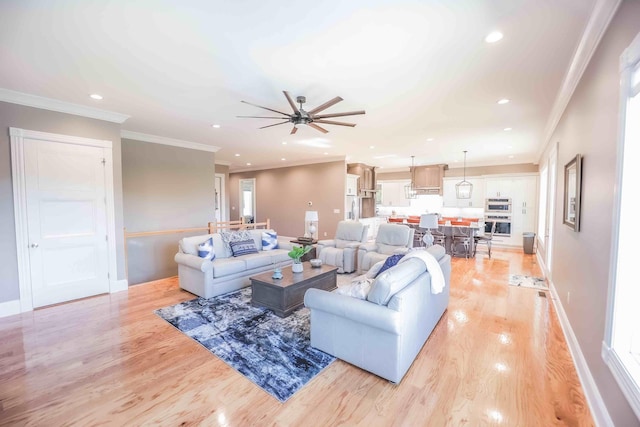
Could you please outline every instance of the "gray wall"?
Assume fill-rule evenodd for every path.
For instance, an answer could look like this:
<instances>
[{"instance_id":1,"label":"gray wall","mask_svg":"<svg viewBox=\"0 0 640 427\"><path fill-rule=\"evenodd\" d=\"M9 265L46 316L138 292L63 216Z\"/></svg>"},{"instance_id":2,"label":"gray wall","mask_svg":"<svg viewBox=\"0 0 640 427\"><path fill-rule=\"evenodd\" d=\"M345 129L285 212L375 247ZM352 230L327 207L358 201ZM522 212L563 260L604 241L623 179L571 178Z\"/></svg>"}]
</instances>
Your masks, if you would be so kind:
<instances>
[{"instance_id":1,"label":"gray wall","mask_svg":"<svg viewBox=\"0 0 640 427\"><path fill-rule=\"evenodd\" d=\"M296 237L305 235L305 210L317 210L319 215L318 230L319 238L332 238L335 234L338 222L344 218L346 174L346 165L344 161L331 162L238 173L231 173L229 181L231 208L230 220L239 220L239 179L256 178L256 202L257 222L262 222L270 218L272 227L282 236ZM314 206L308 207L308 201L312 202ZM334 209L339 209L339 213L334 213Z\"/></svg>"},{"instance_id":2,"label":"gray wall","mask_svg":"<svg viewBox=\"0 0 640 427\"><path fill-rule=\"evenodd\" d=\"M563 166L579 153L584 156L583 169L581 231L577 233L562 224L563 195L560 189L556 195L555 236L553 250L554 262L551 275L572 328L610 414L616 426L639 426L639 422L600 355L605 330L610 248L612 242L611 229L615 175L616 141L618 130L619 74L618 67L620 55L640 30L640 1L630 0L623 2L609 27L582 78L550 142L559 142L558 163L558 188L563 189Z\"/></svg>"},{"instance_id":3,"label":"gray wall","mask_svg":"<svg viewBox=\"0 0 640 427\"><path fill-rule=\"evenodd\" d=\"M112 141L113 146L116 242L118 274L118 279L125 279L123 236L121 232L123 225L123 212L120 130L120 124L113 123L8 103L0 102L0 260L0 303L20 299L18 279L13 198L12 191L10 143L9 128L14 127L23 129Z\"/></svg>"},{"instance_id":4,"label":"gray wall","mask_svg":"<svg viewBox=\"0 0 640 427\"><path fill-rule=\"evenodd\" d=\"M214 153L144 142L122 139L122 172L124 196L124 210L125 226L128 232L158 231L187 228L206 227L208 222L214 219L214 209L215 157ZM147 236L127 239L128 277L130 285L177 275L177 265L173 259L177 249L177 243L180 238L189 234L172 234L164 236ZM207 234L204 231L190 234Z\"/></svg>"}]
</instances>

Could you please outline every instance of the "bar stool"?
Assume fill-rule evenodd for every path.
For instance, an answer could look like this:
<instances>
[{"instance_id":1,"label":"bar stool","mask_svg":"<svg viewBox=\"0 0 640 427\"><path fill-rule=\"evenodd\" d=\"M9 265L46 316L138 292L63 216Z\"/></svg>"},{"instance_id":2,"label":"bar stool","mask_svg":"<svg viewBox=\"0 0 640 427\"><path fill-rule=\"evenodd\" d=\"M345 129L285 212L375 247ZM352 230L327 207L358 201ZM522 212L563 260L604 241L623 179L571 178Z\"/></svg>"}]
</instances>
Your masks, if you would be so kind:
<instances>
[{"instance_id":1,"label":"bar stool","mask_svg":"<svg viewBox=\"0 0 640 427\"><path fill-rule=\"evenodd\" d=\"M474 251L473 256L475 256L478 244L483 243L487 244L489 258L491 258L492 238L496 228L496 223L494 220L489 234L485 234L474 237Z\"/></svg>"},{"instance_id":2,"label":"bar stool","mask_svg":"<svg viewBox=\"0 0 640 427\"><path fill-rule=\"evenodd\" d=\"M454 256L464 256L466 259L469 256L472 243L472 232L470 227L464 227L458 226L453 228L451 254ZM464 247L464 252L460 251L460 247Z\"/></svg>"}]
</instances>

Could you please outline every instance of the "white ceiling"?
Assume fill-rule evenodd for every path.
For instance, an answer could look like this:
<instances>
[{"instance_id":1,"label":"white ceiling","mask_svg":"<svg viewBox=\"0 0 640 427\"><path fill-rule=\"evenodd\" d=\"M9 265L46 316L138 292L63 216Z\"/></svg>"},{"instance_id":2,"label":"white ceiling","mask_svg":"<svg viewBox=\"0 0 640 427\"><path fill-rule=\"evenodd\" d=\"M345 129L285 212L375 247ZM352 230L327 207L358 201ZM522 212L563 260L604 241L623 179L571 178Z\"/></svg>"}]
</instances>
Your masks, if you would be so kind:
<instances>
[{"instance_id":1,"label":"white ceiling","mask_svg":"<svg viewBox=\"0 0 640 427\"><path fill-rule=\"evenodd\" d=\"M0 2L0 87L8 89L130 115L122 129L221 147L215 159L229 163L232 170L280 165L346 156L347 160L391 169L409 166L413 154L417 165L461 162L464 150L468 150L467 165L492 165L536 162L555 100L594 5L594 0L469 0L446 1L372 0L303 2L286 0L182 1L45 1L8 0ZM290 124L259 130L275 120L241 119L237 115L264 115L269 112L239 102L246 101L285 112L290 110L282 91L306 96L308 110L338 95L345 100L324 111L328 113L364 109L367 115L342 118L358 125L354 128L326 125L326 135L304 125L293 137ZM504 39L492 45L483 40L493 30L504 32ZM97 92L105 98L97 102L88 96ZM496 105L500 98L510 98L510 104Z\"/></svg>"}]
</instances>

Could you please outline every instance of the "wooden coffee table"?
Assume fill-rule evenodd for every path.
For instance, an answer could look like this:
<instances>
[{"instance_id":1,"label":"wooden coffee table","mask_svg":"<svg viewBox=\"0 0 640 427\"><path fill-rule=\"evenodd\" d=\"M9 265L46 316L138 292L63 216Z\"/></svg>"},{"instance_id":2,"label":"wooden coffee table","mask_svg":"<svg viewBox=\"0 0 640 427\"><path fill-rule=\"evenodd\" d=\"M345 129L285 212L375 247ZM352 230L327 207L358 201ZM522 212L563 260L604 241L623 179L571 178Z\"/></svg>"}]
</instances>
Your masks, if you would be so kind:
<instances>
[{"instance_id":1,"label":"wooden coffee table","mask_svg":"<svg viewBox=\"0 0 640 427\"><path fill-rule=\"evenodd\" d=\"M304 295L307 289L314 288L330 291L337 288L337 267L326 265L316 268L311 267L310 262L303 262L304 270L300 273L293 273L290 266L282 268L282 279L272 279L273 270L250 277L252 289L252 298L251 302L253 306L261 306L271 309L280 317L287 317L304 304Z\"/></svg>"}]
</instances>

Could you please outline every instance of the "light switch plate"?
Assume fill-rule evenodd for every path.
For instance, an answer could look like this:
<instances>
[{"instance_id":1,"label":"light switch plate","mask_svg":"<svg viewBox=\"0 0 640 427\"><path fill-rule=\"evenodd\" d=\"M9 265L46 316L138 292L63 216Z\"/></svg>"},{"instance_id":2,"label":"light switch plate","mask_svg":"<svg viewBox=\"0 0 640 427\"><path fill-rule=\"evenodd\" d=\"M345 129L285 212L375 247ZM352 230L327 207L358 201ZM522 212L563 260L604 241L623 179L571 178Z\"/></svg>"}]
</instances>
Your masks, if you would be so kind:
<instances>
[{"instance_id":1,"label":"light switch plate","mask_svg":"<svg viewBox=\"0 0 640 427\"><path fill-rule=\"evenodd\" d=\"M340 209L334 209L333 212L334 214L338 214L340 213Z\"/></svg>"}]
</instances>

